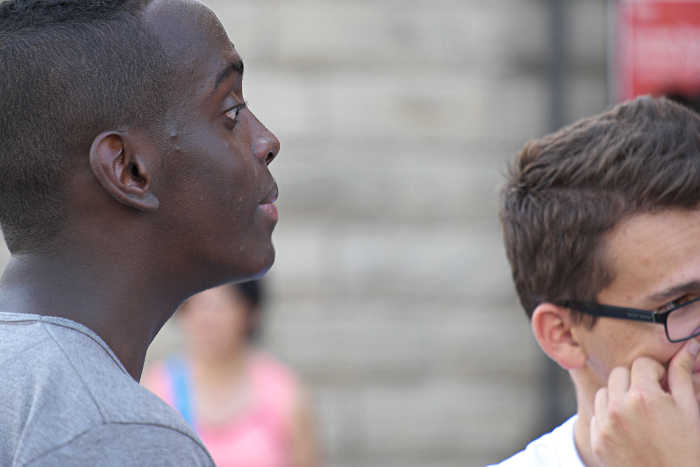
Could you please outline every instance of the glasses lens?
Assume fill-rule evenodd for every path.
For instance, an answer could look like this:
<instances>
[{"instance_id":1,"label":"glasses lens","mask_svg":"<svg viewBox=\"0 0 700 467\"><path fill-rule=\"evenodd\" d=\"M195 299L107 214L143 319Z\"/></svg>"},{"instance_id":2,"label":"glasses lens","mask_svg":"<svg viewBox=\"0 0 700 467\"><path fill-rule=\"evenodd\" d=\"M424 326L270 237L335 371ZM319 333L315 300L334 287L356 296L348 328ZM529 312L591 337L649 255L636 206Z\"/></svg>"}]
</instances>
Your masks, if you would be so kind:
<instances>
[{"instance_id":1,"label":"glasses lens","mask_svg":"<svg viewBox=\"0 0 700 467\"><path fill-rule=\"evenodd\" d=\"M700 333L700 301L693 301L669 313L666 325L669 340L675 341L687 339Z\"/></svg>"}]
</instances>

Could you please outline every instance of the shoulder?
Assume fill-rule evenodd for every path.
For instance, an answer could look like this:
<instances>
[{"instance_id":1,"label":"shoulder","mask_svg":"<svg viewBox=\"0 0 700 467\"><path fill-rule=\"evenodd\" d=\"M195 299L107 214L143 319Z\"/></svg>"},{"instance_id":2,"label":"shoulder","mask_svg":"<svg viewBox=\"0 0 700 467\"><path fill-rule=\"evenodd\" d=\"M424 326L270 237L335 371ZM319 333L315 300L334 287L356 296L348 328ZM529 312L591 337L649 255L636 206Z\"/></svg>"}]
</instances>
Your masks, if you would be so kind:
<instances>
[{"instance_id":1,"label":"shoulder","mask_svg":"<svg viewBox=\"0 0 700 467\"><path fill-rule=\"evenodd\" d=\"M110 423L93 428L64 444L26 464L26 467L36 467L61 465L67 467L78 467L88 465L98 465L106 467L129 466L199 466L213 467L214 465L207 451L197 440L170 427L153 424L134 424Z\"/></svg>"},{"instance_id":2,"label":"shoulder","mask_svg":"<svg viewBox=\"0 0 700 467\"><path fill-rule=\"evenodd\" d=\"M82 411L84 406L93 406L99 414L98 424L149 424L154 423L178 428L187 427L180 417L160 399L143 387L129 375L108 346L96 335L89 330L71 329L65 326L56 326L48 329L59 346L70 370L66 373L71 374L76 383L72 390L80 393L83 405L65 404L77 411ZM52 389L50 393L59 393L61 387L66 387L65 383ZM61 368L62 373L67 372Z\"/></svg>"},{"instance_id":3,"label":"shoulder","mask_svg":"<svg viewBox=\"0 0 700 467\"><path fill-rule=\"evenodd\" d=\"M524 450L496 465L499 467L584 467L578 455L575 445L573 434L573 428L576 420L576 416L574 416L552 431L529 443Z\"/></svg>"},{"instance_id":4,"label":"shoulder","mask_svg":"<svg viewBox=\"0 0 700 467\"><path fill-rule=\"evenodd\" d=\"M45 349L50 346L53 354L58 348L44 327L39 316L0 312L0 351L3 356L19 359L30 359L39 352L42 352L51 355ZM9 360L3 360L1 368L6 367Z\"/></svg>"},{"instance_id":5,"label":"shoulder","mask_svg":"<svg viewBox=\"0 0 700 467\"><path fill-rule=\"evenodd\" d=\"M199 440L178 414L131 378L110 350L99 337L79 325L63 320L45 318L16 320L11 323L3 322L6 316L0 316L0 354L9 358L0 360L0 397L14 403L4 409L0 403L0 465L9 459L12 465L25 465L33 459L72 443L87 433L97 433L109 426L157 426L189 438L196 444ZM6 334L12 336L12 340L3 340ZM14 329L6 333L8 326Z\"/></svg>"},{"instance_id":6,"label":"shoulder","mask_svg":"<svg viewBox=\"0 0 700 467\"><path fill-rule=\"evenodd\" d=\"M14 402L9 406L0 405L0 464L9 459L21 464L32 456L34 452L45 452L56 445L69 441L74 434L82 432L104 421L102 414L64 348L64 341L54 335L50 326L46 326L42 317L1 313L0 318L0 352L5 358L0 363L0 397Z\"/></svg>"}]
</instances>

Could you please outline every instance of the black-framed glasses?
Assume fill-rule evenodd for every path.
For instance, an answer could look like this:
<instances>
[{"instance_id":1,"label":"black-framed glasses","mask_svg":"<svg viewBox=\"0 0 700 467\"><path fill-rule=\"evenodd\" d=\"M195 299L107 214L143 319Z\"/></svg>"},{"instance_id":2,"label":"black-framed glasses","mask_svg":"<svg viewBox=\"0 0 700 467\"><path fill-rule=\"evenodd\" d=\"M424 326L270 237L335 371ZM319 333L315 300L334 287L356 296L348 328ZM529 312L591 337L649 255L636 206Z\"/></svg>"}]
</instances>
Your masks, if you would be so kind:
<instances>
[{"instance_id":1,"label":"black-framed glasses","mask_svg":"<svg viewBox=\"0 0 700 467\"><path fill-rule=\"evenodd\" d=\"M664 325L667 337L670 342L681 342L700 335L700 297L683 303L667 311L661 313L652 311L582 302L567 302L565 306L582 312L591 316L615 318L662 324Z\"/></svg>"}]
</instances>

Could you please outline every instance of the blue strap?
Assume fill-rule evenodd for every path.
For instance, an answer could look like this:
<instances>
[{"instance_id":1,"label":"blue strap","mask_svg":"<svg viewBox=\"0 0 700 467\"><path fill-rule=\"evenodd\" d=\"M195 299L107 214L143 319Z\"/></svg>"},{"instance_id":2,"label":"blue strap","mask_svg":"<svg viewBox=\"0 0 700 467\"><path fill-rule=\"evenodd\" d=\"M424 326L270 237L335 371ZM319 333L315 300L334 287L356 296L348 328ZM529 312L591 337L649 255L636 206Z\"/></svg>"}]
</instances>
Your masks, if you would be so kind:
<instances>
[{"instance_id":1,"label":"blue strap","mask_svg":"<svg viewBox=\"0 0 700 467\"><path fill-rule=\"evenodd\" d=\"M174 402L174 407L182 416L189 425L193 428L193 421L191 405L191 400L188 382L188 371L181 359L174 357L167 360L167 365L172 381Z\"/></svg>"}]
</instances>

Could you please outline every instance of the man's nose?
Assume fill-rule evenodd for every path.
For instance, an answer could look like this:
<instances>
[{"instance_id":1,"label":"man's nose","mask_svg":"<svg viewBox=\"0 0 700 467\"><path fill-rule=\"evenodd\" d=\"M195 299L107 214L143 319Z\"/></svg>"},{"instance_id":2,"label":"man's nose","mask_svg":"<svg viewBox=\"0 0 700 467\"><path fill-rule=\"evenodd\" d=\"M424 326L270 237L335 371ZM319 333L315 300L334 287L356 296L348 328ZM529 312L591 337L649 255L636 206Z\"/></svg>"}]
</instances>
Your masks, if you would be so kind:
<instances>
[{"instance_id":1,"label":"man's nose","mask_svg":"<svg viewBox=\"0 0 700 467\"><path fill-rule=\"evenodd\" d=\"M280 148L280 143L276 136L268 129L253 115L254 120L253 125L253 132L254 136L253 147L254 155L261 161L268 165L269 165L279 152Z\"/></svg>"}]
</instances>

